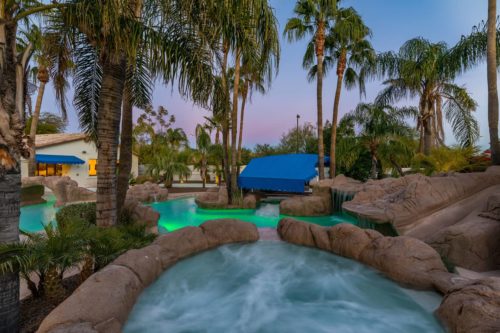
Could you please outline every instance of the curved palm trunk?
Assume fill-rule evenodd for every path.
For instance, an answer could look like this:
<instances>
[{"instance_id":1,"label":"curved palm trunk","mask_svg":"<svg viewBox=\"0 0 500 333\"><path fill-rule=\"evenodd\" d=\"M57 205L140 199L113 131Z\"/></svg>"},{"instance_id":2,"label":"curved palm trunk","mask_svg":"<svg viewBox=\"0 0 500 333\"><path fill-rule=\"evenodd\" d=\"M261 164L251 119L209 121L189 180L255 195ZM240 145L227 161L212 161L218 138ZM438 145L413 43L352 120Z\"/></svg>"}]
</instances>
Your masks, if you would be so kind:
<instances>
[{"instance_id":1,"label":"curved palm trunk","mask_svg":"<svg viewBox=\"0 0 500 333\"><path fill-rule=\"evenodd\" d=\"M98 141L97 148L98 152L97 175L96 221L97 226L112 226L117 224L116 186L117 174L117 152L122 101L125 76L125 66L124 61L112 61L119 57L115 55L104 60L103 65L103 72L102 83L99 102L97 132L98 134Z\"/></svg>"},{"instance_id":2,"label":"curved palm trunk","mask_svg":"<svg viewBox=\"0 0 500 333\"><path fill-rule=\"evenodd\" d=\"M336 143L337 133L338 119L339 107L342 85L346 64L346 51L347 50L343 49L340 57L338 63L337 72L337 76L338 76L336 89L333 109L332 124L331 136L330 157L330 178L335 178L336 172Z\"/></svg>"},{"instance_id":3,"label":"curved palm trunk","mask_svg":"<svg viewBox=\"0 0 500 333\"><path fill-rule=\"evenodd\" d=\"M120 156L118 169L117 184L117 213L119 217L126 198L127 191L128 191L130 175L132 166L132 126L133 128L132 119L132 110L133 112L132 98L130 95L129 89L125 88L123 93L122 116L122 120L120 142Z\"/></svg>"},{"instance_id":4,"label":"curved palm trunk","mask_svg":"<svg viewBox=\"0 0 500 333\"><path fill-rule=\"evenodd\" d=\"M35 176L36 164L35 156L36 152L35 141L38 124L40 114L41 110L41 107L43 100L46 83L41 81L40 80L40 84L34 111L33 115L31 118L30 132L28 140L28 146L30 149L30 157L28 161L28 174L31 178L31 176Z\"/></svg>"},{"instance_id":5,"label":"curved palm trunk","mask_svg":"<svg viewBox=\"0 0 500 333\"><path fill-rule=\"evenodd\" d=\"M244 121L244 115L249 86L248 81L245 81L245 88L244 93L242 97L241 109L240 114L240 126L238 136L239 134L238 145L238 166L241 166L242 160L241 162L242 142L242 137Z\"/></svg>"},{"instance_id":6,"label":"curved palm trunk","mask_svg":"<svg viewBox=\"0 0 500 333\"><path fill-rule=\"evenodd\" d=\"M325 22L319 22L316 38L316 45L317 67L317 120L318 142L318 160L319 180L324 179L325 175L324 170L324 155L323 124L322 105L323 71L324 46L325 36Z\"/></svg>"},{"instance_id":7,"label":"curved palm trunk","mask_svg":"<svg viewBox=\"0 0 500 333\"><path fill-rule=\"evenodd\" d=\"M232 192L233 196L238 191L237 176L237 164L238 160L237 153L237 145L238 117L238 101L239 91L240 69L240 65L241 51L239 48L236 50L235 69L234 78L232 114L231 115L231 182Z\"/></svg>"},{"instance_id":8,"label":"curved palm trunk","mask_svg":"<svg viewBox=\"0 0 500 333\"><path fill-rule=\"evenodd\" d=\"M500 152L499 129L499 101L497 85L497 59L496 30L496 0L488 0L488 19L487 42L487 70L488 92L488 121L490 138L490 142L492 162L495 165L500 165Z\"/></svg>"}]
</instances>

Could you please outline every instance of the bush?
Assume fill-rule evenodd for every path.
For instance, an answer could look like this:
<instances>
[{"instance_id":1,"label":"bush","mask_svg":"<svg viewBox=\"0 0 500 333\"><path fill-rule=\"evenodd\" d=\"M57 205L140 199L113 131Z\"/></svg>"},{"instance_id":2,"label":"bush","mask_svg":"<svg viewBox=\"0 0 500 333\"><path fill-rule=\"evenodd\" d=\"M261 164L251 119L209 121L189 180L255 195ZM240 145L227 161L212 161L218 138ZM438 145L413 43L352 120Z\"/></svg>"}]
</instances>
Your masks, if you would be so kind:
<instances>
[{"instance_id":1,"label":"bush","mask_svg":"<svg viewBox=\"0 0 500 333\"><path fill-rule=\"evenodd\" d=\"M93 203L84 203L74 204L63 207L57 212L56 217L57 225L62 226L72 222L79 223L83 225L96 225L96 204L92 202Z\"/></svg>"},{"instance_id":2,"label":"bush","mask_svg":"<svg viewBox=\"0 0 500 333\"><path fill-rule=\"evenodd\" d=\"M143 184L147 182L156 182L154 178L150 176L144 175L140 176L137 176L135 179L135 184Z\"/></svg>"}]
</instances>

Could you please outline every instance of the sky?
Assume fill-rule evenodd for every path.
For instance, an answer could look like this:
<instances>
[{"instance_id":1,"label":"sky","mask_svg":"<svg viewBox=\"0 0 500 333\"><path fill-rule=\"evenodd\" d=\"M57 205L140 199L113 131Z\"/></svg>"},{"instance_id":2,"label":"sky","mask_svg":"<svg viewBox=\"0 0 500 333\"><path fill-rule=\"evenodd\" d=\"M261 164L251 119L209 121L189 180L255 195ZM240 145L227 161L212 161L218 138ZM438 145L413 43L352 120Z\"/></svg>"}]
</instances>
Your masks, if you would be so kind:
<instances>
[{"instance_id":1,"label":"sky","mask_svg":"<svg viewBox=\"0 0 500 333\"><path fill-rule=\"evenodd\" d=\"M469 33L473 26L487 18L487 0L342 0L341 7L355 7L373 33L372 42L376 52L397 51L404 42L415 37L423 37L433 42L445 41L451 47L464 35ZM282 134L295 126L297 113L301 116L300 123L309 122L314 124L316 120L316 85L307 81L307 72L301 66L307 40L290 43L282 36L281 41L281 59L278 74L274 79L270 90L265 95L255 94L245 110L245 127L243 133L243 145L250 148L262 143L277 144ZM154 93L153 106L164 105L176 118L175 126L183 128L193 144L196 124L204 122L203 116L209 116L211 112L199 108L190 101L184 99L170 86L156 84ZM457 78L456 83L466 87L479 106L475 114L480 126L481 136L478 144L485 148L488 144L486 65L481 65ZM358 89L343 92L340 103L340 117L353 109L360 102L371 102L383 87L380 81L373 81L367 84L367 96L360 100ZM336 77L333 70L324 82L323 101L323 114L325 120L331 120ZM295 0L270 0L279 22L280 36L288 19L292 17ZM41 112L58 112L55 101L53 89L48 87ZM76 115L71 105L67 132L79 132L79 127ZM447 127L446 132L446 143L451 144L456 143L451 132ZM406 105L416 105L415 101L410 100L401 102ZM72 97L71 92L67 97L71 103ZM136 117L140 111L134 110Z\"/></svg>"}]
</instances>

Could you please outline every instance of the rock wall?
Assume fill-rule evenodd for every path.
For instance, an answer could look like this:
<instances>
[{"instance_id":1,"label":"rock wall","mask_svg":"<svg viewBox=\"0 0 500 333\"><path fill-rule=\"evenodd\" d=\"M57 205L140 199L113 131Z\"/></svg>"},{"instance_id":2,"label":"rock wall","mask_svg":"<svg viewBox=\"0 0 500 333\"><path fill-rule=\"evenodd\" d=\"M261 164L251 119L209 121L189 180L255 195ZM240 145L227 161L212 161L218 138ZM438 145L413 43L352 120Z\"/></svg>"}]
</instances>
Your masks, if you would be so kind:
<instances>
[{"instance_id":1,"label":"rock wall","mask_svg":"<svg viewBox=\"0 0 500 333\"><path fill-rule=\"evenodd\" d=\"M215 188L210 188L205 192L198 195L195 199L196 204L201 208L206 209L222 209L228 207L228 195L226 187L219 187Z\"/></svg>"},{"instance_id":2,"label":"rock wall","mask_svg":"<svg viewBox=\"0 0 500 333\"><path fill-rule=\"evenodd\" d=\"M121 331L133 306L141 292L154 281L167 269L183 258L224 244L240 242L253 242L258 240L259 235L256 227L252 224L237 220L221 219L206 222L199 227L187 227L159 237L150 245L141 249L128 251L113 262L86 280L75 292L56 308L44 319L37 332L41 333L50 332L67 333L72 332L87 333L94 332L117 333Z\"/></svg>"},{"instance_id":3,"label":"rock wall","mask_svg":"<svg viewBox=\"0 0 500 333\"><path fill-rule=\"evenodd\" d=\"M134 200L143 203L147 203L167 201L168 197L168 189L160 187L158 184L147 182L146 183L138 185L131 186L127 192L126 200Z\"/></svg>"},{"instance_id":4,"label":"rock wall","mask_svg":"<svg viewBox=\"0 0 500 333\"><path fill-rule=\"evenodd\" d=\"M452 173L440 176L430 177L419 174L411 175L395 179L391 178L375 181L369 181L361 186L359 191L352 200L343 204L344 210L360 218L376 223L391 223L401 235L415 226L414 222L422 218L447 207L458 201L465 199L489 187L500 184L500 167L490 167L486 172L478 173Z\"/></svg>"},{"instance_id":5,"label":"rock wall","mask_svg":"<svg viewBox=\"0 0 500 333\"><path fill-rule=\"evenodd\" d=\"M438 316L450 332L500 332L500 278L489 278L477 280L467 279L451 273L447 272L438 253L428 245L417 239L403 236L397 237L385 237L376 231L361 229L355 226L347 224L341 224L331 227L322 227L288 218L280 221L278 227L278 233L283 240L299 245L314 247L362 262L379 270L393 280L404 285L419 289L434 289L444 294L443 301L437 311Z\"/></svg>"},{"instance_id":6,"label":"rock wall","mask_svg":"<svg viewBox=\"0 0 500 333\"><path fill-rule=\"evenodd\" d=\"M26 177L22 179L22 187L28 187L34 185L42 185L50 189L54 194L56 198L56 207L64 205L68 203L80 202L95 201L96 199L96 193L85 188L79 187L77 182L66 176L63 177L55 176L44 177L39 176L35 177Z\"/></svg>"}]
</instances>

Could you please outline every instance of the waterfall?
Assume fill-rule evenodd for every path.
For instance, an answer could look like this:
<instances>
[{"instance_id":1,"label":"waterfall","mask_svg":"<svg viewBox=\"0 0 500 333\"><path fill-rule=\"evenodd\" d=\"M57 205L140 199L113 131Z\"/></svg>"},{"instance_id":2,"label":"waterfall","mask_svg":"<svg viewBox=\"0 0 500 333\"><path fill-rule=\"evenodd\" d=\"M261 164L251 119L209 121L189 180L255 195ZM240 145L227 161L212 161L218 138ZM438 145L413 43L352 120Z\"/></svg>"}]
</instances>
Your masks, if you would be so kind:
<instances>
[{"instance_id":1,"label":"waterfall","mask_svg":"<svg viewBox=\"0 0 500 333\"><path fill-rule=\"evenodd\" d=\"M344 202L351 201L356 193L347 191L341 191L333 188L331 189L332 195L332 202L333 212L336 213L341 213L343 212L342 205Z\"/></svg>"}]
</instances>

